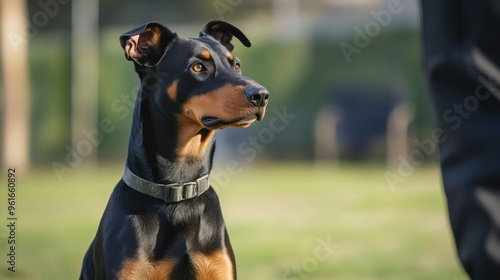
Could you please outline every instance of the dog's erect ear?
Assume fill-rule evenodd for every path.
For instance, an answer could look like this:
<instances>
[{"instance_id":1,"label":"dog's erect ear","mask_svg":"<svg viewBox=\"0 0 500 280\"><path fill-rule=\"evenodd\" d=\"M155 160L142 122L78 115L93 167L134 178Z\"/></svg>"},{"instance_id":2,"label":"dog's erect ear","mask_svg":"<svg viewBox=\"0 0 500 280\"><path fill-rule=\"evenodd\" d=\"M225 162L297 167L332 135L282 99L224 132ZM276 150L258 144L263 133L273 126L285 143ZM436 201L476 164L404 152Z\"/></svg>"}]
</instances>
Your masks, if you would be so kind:
<instances>
[{"instance_id":1,"label":"dog's erect ear","mask_svg":"<svg viewBox=\"0 0 500 280\"><path fill-rule=\"evenodd\" d=\"M148 67L156 65L162 58L169 43L174 39L178 37L177 35L161 24L156 22L151 22L123 34L120 38L120 43L125 53L126 60L132 60L142 66L148 66Z\"/></svg>"},{"instance_id":2,"label":"dog's erect ear","mask_svg":"<svg viewBox=\"0 0 500 280\"><path fill-rule=\"evenodd\" d=\"M212 21L207 23L201 32L200 37L206 36L210 36L219 41L223 45L230 51L234 50L234 46L230 43L233 36L239 39L244 46L249 47L251 46L249 39L236 27L228 23L221 21Z\"/></svg>"}]
</instances>

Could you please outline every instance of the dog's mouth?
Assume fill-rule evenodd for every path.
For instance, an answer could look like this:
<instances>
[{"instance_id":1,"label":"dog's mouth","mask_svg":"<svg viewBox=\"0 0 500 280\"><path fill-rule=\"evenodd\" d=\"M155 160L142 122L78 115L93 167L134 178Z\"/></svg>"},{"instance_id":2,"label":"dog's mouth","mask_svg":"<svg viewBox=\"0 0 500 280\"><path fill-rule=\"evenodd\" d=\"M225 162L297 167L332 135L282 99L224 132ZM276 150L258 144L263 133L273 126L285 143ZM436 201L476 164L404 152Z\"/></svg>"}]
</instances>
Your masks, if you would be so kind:
<instances>
[{"instance_id":1,"label":"dog's mouth","mask_svg":"<svg viewBox=\"0 0 500 280\"><path fill-rule=\"evenodd\" d=\"M218 118L209 116L205 117L204 116L201 120L204 126L209 127L215 127L223 123L223 121Z\"/></svg>"},{"instance_id":2,"label":"dog's mouth","mask_svg":"<svg viewBox=\"0 0 500 280\"><path fill-rule=\"evenodd\" d=\"M201 118L201 121L204 126L209 129L220 129L231 126L235 127L244 128L248 127L256 121L260 121L263 117L264 113L263 112L259 112L255 114L235 119L231 120L223 120L219 118L212 116L206 116Z\"/></svg>"}]
</instances>

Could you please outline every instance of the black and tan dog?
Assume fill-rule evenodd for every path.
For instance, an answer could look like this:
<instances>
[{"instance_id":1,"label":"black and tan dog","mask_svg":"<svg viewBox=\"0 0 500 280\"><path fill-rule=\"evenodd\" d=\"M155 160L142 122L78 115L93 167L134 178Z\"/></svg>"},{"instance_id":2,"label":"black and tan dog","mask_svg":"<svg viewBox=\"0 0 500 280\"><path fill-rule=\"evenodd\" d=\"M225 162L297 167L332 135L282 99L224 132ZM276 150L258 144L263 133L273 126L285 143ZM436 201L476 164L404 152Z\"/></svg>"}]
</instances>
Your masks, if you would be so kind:
<instances>
[{"instance_id":1,"label":"black and tan dog","mask_svg":"<svg viewBox=\"0 0 500 280\"><path fill-rule=\"evenodd\" d=\"M216 193L209 184L209 179L215 147L214 130L229 127L246 127L263 118L269 95L266 89L254 81L242 75L240 61L230 52L234 49L230 39L234 36L249 48L250 42L242 32L232 25L221 21L211 21L203 28L199 38L182 38L159 23L149 23L122 35L120 41L128 60L132 60L141 80L141 85L135 106L126 165L122 179L115 187L101 221L95 238L85 256L80 279L236 279L235 261Z\"/></svg>"}]
</instances>

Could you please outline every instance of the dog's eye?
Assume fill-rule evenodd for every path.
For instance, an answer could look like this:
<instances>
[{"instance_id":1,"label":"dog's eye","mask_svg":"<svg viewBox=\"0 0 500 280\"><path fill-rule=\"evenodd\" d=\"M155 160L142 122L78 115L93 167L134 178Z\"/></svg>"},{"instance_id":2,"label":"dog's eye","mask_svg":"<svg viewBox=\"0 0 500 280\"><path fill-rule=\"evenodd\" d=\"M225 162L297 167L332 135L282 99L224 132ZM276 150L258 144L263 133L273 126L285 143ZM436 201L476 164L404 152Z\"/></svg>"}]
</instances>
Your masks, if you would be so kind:
<instances>
[{"instance_id":1,"label":"dog's eye","mask_svg":"<svg viewBox=\"0 0 500 280\"><path fill-rule=\"evenodd\" d=\"M192 68L193 71L199 73L205 70L206 69L204 65L201 63L197 63L193 65Z\"/></svg>"},{"instance_id":2,"label":"dog's eye","mask_svg":"<svg viewBox=\"0 0 500 280\"><path fill-rule=\"evenodd\" d=\"M234 67L235 71L238 73L242 72L241 71L241 67L240 63L236 63Z\"/></svg>"}]
</instances>

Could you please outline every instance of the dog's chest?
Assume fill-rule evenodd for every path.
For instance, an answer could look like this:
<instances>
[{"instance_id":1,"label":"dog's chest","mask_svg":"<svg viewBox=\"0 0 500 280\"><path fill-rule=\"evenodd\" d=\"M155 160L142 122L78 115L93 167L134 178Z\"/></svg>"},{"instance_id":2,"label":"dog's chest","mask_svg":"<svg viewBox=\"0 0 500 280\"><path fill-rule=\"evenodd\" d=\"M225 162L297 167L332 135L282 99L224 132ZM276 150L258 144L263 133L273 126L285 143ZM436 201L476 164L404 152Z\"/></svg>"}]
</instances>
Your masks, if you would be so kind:
<instances>
[{"instance_id":1,"label":"dog's chest","mask_svg":"<svg viewBox=\"0 0 500 280\"><path fill-rule=\"evenodd\" d=\"M227 252L222 251L218 251L210 254L202 254L200 253L188 255L187 260L185 264L186 258L176 258L156 261L152 262L142 259L131 259L124 261L122 268L118 275L118 280L147 279L153 280L160 279L182 279L205 280L231 280L235 279L233 265ZM187 270L183 269L177 269L180 267L185 268L186 265L192 268Z\"/></svg>"},{"instance_id":2,"label":"dog's chest","mask_svg":"<svg viewBox=\"0 0 500 280\"><path fill-rule=\"evenodd\" d=\"M234 272L234 266L228 251L224 248L208 253L194 252L190 252L183 246L172 246L172 248L165 248L166 255L174 256L155 260L154 253L157 246L158 236L160 232L160 222L157 216L152 215L148 216L128 216L135 230L138 246L136 257L127 259L122 264L117 279L123 280L134 279L182 279L205 280L231 280L235 279ZM205 229L205 231L214 232L211 230Z\"/></svg>"}]
</instances>

